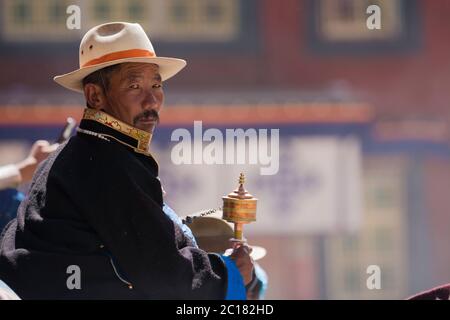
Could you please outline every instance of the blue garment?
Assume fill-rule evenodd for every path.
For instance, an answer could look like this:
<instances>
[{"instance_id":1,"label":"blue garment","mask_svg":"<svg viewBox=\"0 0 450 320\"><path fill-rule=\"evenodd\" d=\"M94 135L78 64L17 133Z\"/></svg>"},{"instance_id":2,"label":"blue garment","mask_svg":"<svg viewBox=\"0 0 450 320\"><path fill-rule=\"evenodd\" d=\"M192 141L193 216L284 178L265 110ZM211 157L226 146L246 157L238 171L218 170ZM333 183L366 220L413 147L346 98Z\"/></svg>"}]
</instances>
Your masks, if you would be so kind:
<instances>
[{"instance_id":1,"label":"blue garment","mask_svg":"<svg viewBox=\"0 0 450 320\"><path fill-rule=\"evenodd\" d=\"M246 300L246 289L244 285L242 277L234 261L230 257L221 255L221 256L225 263L228 273L228 283L226 296L225 300ZM166 204L164 202L163 207L163 211L168 215L170 219L179 225L182 229L185 235L191 239L194 243L197 248L198 246L192 233L192 232L188 226L182 222L181 218Z\"/></svg>"},{"instance_id":2,"label":"blue garment","mask_svg":"<svg viewBox=\"0 0 450 320\"><path fill-rule=\"evenodd\" d=\"M0 191L0 234L3 229L12 219L16 217L17 210L21 202L24 198L24 194L16 189L5 189ZM10 287L0 280L0 291L1 291L16 299L20 299L13 291Z\"/></svg>"},{"instance_id":3,"label":"blue garment","mask_svg":"<svg viewBox=\"0 0 450 320\"><path fill-rule=\"evenodd\" d=\"M231 258L232 257L221 255L222 258L225 262L228 272L228 285L227 289L226 300L246 300L246 289L244 285L243 279L235 263Z\"/></svg>"},{"instance_id":4,"label":"blue garment","mask_svg":"<svg viewBox=\"0 0 450 320\"><path fill-rule=\"evenodd\" d=\"M258 295L258 299L262 300L265 298L265 294L267 289L268 281L268 277L266 273L262 267L257 263L254 264L255 274L261 284L261 288L259 290Z\"/></svg>"},{"instance_id":5,"label":"blue garment","mask_svg":"<svg viewBox=\"0 0 450 320\"><path fill-rule=\"evenodd\" d=\"M17 210L21 202L25 197L23 193L15 189L5 189L0 191L0 233L8 222L15 218L17 213Z\"/></svg>"},{"instance_id":6,"label":"blue garment","mask_svg":"<svg viewBox=\"0 0 450 320\"><path fill-rule=\"evenodd\" d=\"M182 222L181 218L177 215L173 209L169 207L165 202L163 205L163 210L170 219L178 225L180 226L186 236L191 239L194 243L196 247L198 247L197 243L194 236L193 236L192 232L188 226Z\"/></svg>"}]
</instances>

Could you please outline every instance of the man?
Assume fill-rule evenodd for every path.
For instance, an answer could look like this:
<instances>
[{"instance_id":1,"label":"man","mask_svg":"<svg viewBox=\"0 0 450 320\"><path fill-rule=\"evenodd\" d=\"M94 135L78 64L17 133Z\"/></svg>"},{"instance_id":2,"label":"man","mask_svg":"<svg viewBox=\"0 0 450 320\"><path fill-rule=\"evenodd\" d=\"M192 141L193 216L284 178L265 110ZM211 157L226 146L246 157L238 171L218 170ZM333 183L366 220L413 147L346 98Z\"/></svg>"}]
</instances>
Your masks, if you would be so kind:
<instances>
[{"instance_id":1,"label":"man","mask_svg":"<svg viewBox=\"0 0 450 320\"><path fill-rule=\"evenodd\" d=\"M140 25L128 23L109 23L92 28L82 39L79 52L80 66L78 70L55 78L56 82L69 89L84 93L87 106L76 136L60 146L37 170L29 194L19 207L18 216L6 229L0 243L0 277L23 299L201 299L245 298L245 285L250 285L253 278L253 266L248 247L243 245L235 249L231 258L205 252L196 247L177 222L164 213L163 195L158 175L158 165L148 150L154 128L158 122L164 98L162 83L182 69L187 62L181 59L157 57L150 41Z\"/></svg>"}]
</instances>

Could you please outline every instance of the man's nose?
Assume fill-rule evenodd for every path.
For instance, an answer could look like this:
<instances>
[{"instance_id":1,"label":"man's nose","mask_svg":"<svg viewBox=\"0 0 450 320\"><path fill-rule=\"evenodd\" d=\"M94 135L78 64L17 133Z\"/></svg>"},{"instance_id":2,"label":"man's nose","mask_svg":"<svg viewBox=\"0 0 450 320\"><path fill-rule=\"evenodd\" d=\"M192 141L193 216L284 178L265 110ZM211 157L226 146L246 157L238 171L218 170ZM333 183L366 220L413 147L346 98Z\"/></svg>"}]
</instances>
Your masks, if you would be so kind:
<instances>
[{"instance_id":1,"label":"man's nose","mask_svg":"<svg viewBox=\"0 0 450 320\"><path fill-rule=\"evenodd\" d=\"M144 101L143 105L143 109L153 109L157 111L158 112L160 111L160 107L161 107L155 95L152 91L153 90L149 90L146 95Z\"/></svg>"}]
</instances>

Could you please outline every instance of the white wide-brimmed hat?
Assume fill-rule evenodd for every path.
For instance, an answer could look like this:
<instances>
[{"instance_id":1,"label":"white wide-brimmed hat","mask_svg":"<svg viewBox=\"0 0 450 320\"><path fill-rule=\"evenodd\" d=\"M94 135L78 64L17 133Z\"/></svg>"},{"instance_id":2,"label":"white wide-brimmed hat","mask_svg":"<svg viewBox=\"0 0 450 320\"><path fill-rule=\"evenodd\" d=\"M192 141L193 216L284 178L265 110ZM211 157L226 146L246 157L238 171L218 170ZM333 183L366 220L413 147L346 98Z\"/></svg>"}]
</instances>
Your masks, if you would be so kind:
<instances>
[{"instance_id":1,"label":"white wide-brimmed hat","mask_svg":"<svg viewBox=\"0 0 450 320\"><path fill-rule=\"evenodd\" d=\"M83 92L82 80L90 74L96 71L109 66L121 63L129 62L152 63L159 66L159 72L163 81L168 79L173 76L186 66L186 61L178 58L158 57L147 35L143 29L138 23L116 22L112 22L97 26L89 30L84 36L81 41L79 51L79 69L72 72L54 77L54 81L66 88L79 92Z\"/></svg>"}]
</instances>

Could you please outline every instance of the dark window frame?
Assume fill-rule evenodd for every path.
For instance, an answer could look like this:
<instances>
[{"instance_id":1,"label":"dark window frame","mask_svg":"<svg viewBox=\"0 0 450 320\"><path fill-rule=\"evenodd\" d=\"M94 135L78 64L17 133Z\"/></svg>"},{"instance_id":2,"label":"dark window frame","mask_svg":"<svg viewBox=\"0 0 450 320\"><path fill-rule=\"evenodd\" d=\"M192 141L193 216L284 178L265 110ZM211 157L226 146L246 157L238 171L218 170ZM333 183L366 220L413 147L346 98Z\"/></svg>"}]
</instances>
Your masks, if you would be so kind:
<instances>
[{"instance_id":1,"label":"dark window frame","mask_svg":"<svg viewBox=\"0 0 450 320\"><path fill-rule=\"evenodd\" d=\"M321 0L307 0L307 6L308 10L305 10L306 36L308 43L308 47L312 53L322 55L343 55L347 56L356 55L371 55L388 54L400 52L410 52L418 50L421 46L422 40L421 27L418 4L417 0L400 0L400 9L403 13L403 30L398 37L391 39L378 39L345 41L328 41L322 38L318 29L316 26L320 23L319 18Z\"/></svg>"},{"instance_id":2,"label":"dark window frame","mask_svg":"<svg viewBox=\"0 0 450 320\"><path fill-rule=\"evenodd\" d=\"M217 55L230 54L255 54L259 52L261 44L259 25L259 12L260 2L257 0L243 0L239 1L240 7L239 27L240 32L237 38L233 40L221 42L207 41L165 41L161 39L151 39L159 56L173 55L179 52L188 57ZM15 42L4 39L0 33L0 56L17 55L17 52L33 52L34 55L56 56L61 55L71 55L77 52L82 35L74 41L61 42L53 41L31 41ZM0 26L4 24L0 15ZM3 10L2 5L0 1L0 10ZM79 32L79 30L73 30L73 32Z\"/></svg>"}]
</instances>

